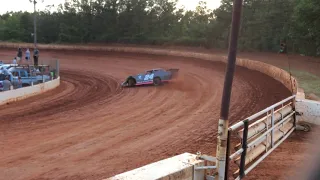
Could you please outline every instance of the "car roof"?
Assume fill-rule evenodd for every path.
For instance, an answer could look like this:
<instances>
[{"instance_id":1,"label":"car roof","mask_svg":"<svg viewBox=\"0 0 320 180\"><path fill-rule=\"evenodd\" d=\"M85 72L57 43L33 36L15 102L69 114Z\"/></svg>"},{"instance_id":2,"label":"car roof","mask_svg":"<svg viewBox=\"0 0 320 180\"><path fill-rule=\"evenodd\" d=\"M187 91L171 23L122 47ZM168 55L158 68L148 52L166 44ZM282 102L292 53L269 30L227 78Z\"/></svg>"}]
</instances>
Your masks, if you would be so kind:
<instances>
[{"instance_id":1,"label":"car roof","mask_svg":"<svg viewBox=\"0 0 320 180\"><path fill-rule=\"evenodd\" d=\"M11 73L6 69L0 69L0 73L6 73L4 74L9 73Z\"/></svg>"},{"instance_id":2,"label":"car roof","mask_svg":"<svg viewBox=\"0 0 320 180\"><path fill-rule=\"evenodd\" d=\"M163 68L156 68L147 70L148 71L154 71L163 70Z\"/></svg>"},{"instance_id":3,"label":"car roof","mask_svg":"<svg viewBox=\"0 0 320 180\"><path fill-rule=\"evenodd\" d=\"M0 68L3 67L7 69L10 67L16 66L13 64L2 64L1 63Z\"/></svg>"},{"instance_id":4,"label":"car roof","mask_svg":"<svg viewBox=\"0 0 320 180\"><path fill-rule=\"evenodd\" d=\"M15 64L1 64L1 66L18 66Z\"/></svg>"},{"instance_id":5,"label":"car roof","mask_svg":"<svg viewBox=\"0 0 320 180\"><path fill-rule=\"evenodd\" d=\"M19 67L11 67L7 69L10 71L13 70L29 70L27 68Z\"/></svg>"}]
</instances>

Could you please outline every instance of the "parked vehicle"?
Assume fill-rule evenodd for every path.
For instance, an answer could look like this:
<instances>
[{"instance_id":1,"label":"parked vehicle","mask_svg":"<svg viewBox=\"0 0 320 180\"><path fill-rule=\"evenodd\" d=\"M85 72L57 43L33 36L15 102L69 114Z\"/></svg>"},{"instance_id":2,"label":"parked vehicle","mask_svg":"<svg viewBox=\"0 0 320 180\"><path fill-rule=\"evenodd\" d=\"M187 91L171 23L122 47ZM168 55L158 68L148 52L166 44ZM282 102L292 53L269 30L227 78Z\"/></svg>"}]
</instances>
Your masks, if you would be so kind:
<instances>
[{"instance_id":1,"label":"parked vehicle","mask_svg":"<svg viewBox=\"0 0 320 180\"><path fill-rule=\"evenodd\" d=\"M33 85L31 84L36 84L48 81L52 80L51 79L49 75L37 75L37 73L41 73L35 69L29 69L22 67L11 67L7 69L11 76L12 76L13 79L13 82L17 83L19 75L21 77L22 85L23 87Z\"/></svg>"}]
</instances>

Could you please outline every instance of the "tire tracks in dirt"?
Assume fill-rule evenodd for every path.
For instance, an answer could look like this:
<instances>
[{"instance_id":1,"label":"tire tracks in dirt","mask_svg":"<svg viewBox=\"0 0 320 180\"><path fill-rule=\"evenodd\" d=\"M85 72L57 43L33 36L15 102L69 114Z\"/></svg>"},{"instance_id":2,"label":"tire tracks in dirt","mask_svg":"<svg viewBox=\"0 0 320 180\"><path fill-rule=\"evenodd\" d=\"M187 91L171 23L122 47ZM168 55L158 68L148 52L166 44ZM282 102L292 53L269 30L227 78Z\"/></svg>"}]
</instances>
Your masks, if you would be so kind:
<instances>
[{"instance_id":1,"label":"tire tracks in dirt","mask_svg":"<svg viewBox=\"0 0 320 180\"><path fill-rule=\"evenodd\" d=\"M42 53L42 58L58 57L61 61L61 86L54 90L45 93L41 95L0 107L0 130L4 145L1 149L0 160L0 174L4 174L4 179L39 179L43 178L54 179L99 179L108 177L179 153L188 152L194 153L198 151L211 154L215 152L216 133L220 107L225 68L224 64L205 61L197 59L136 54L111 53L67 52L60 54L52 51ZM233 88L230 116L230 121L235 122L276 102L286 97L290 94L280 83L260 73L243 68L237 67L236 75ZM119 84L129 74L138 73L147 69L156 67L171 68L180 68L179 78L173 82L160 87L120 88ZM1 54L10 54L9 51Z\"/></svg>"}]
</instances>

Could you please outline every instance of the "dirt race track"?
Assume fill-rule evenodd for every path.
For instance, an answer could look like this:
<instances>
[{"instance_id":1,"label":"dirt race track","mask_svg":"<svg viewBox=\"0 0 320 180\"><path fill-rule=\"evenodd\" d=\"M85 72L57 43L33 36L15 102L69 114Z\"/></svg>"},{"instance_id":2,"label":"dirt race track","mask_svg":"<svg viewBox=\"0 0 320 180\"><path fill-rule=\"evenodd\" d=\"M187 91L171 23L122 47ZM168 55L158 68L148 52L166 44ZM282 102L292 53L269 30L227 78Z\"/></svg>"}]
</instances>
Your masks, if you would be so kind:
<instances>
[{"instance_id":1,"label":"dirt race track","mask_svg":"<svg viewBox=\"0 0 320 180\"><path fill-rule=\"evenodd\" d=\"M163 56L140 55L136 54L73 52L47 52L41 51L41 58L59 58L61 62L61 85L56 89L41 95L18 102L0 106L0 132L1 137L0 146L0 180L51 179L102 179L156 161L185 152L195 153L199 151L206 153L215 154L217 123L219 116L221 98L224 76L225 65L221 63L206 62L202 60ZM233 88L231 112L231 122L235 122L276 102L290 95L289 91L278 82L260 73L237 67ZM122 89L118 85L128 74L135 74L150 68L180 68L179 78L173 82L160 87L145 87ZM272 166L273 171L268 172L258 169L251 178L262 177L258 179L279 179L284 174L278 169L289 169L291 165L284 162ZM280 146L282 152L286 152L298 157L305 149L299 147L293 148L303 136L299 136L295 133L286 144ZM0 50L0 58L12 59L16 51ZM268 166L267 160L260 166ZM270 156L271 161L277 158Z\"/></svg>"}]
</instances>

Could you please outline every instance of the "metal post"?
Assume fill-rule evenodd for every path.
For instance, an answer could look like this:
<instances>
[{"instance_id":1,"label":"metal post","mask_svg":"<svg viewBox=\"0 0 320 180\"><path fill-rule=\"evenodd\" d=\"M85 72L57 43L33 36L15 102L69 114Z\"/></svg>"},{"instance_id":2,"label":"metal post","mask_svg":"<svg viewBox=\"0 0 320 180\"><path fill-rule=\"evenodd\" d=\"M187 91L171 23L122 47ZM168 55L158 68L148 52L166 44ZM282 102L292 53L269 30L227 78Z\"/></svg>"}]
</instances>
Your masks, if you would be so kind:
<instances>
[{"instance_id":1,"label":"metal post","mask_svg":"<svg viewBox=\"0 0 320 180\"><path fill-rule=\"evenodd\" d=\"M28 66L29 73L31 78L30 79L30 83L32 87L33 85L33 78L32 80L33 76L30 66Z\"/></svg>"},{"instance_id":2,"label":"metal post","mask_svg":"<svg viewBox=\"0 0 320 180\"><path fill-rule=\"evenodd\" d=\"M231 143L230 145L231 138L232 130L228 130L227 141L227 147L226 152L227 150L226 161L225 175L224 179L225 178L224 180L228 180L229 174L229 169L230 157L229 159L230 153L230 147Z\"/></svg>"},{"instance_id":3,"label":"metal post","mask_svg":"<svg viewBox=\"0 0 320 180\"><path fill-rule=\"evenodd\" d=\"M273 128L274 126L274 120L275 122L274 117L274 107L271 111L271 127ZM271 135L271 148L275 147L274 146L274 128L273 130L272 128ZM280 122L282 120L281 118ZM268 138L267 141L268 143Z\"/></svg>"},{"instance_id":4,"label":"metal post","mask_svg":"<svg viewBox=\"0 0 320 180\"><path fill-rule=\"evenodd\" d=\"M239 170L240 179L242 179L245 175L245 165L247 149L247 140L248 132L249 122L248 120L244 120L244 128L242 142L242 147L243 151L241 155L240 166L240 172Z\"/></svg>"},{"instance_id":5,"label":"metal post","mask_svg":"<svg viewBox=\"0 0 320 180\"><path fill-rule=\"evenodd\" d=\"M228 61L225 78L221 107L220 117L218 125L217 150L217 155L216 153L217 160L216 165L217 163L217 170L218 180L224 180L226 164L226 151L228 131L228 117L229 113L230 99L232 88L233 78L235 69L236 55L237 51L238 37L240 26L241 13L243 0L234 0L232 19L232 24L229 44L228 57Z\"/></svg>"},{"instance_id":6,"label":"metal post","mask_svg":"<svg viewBox=\"0 0 320 180\"><path fill-rule=\"evenodd\" d=\"M267 116L265 117L267 117L265 121L266 121L265 126L266 124L266 131L270 130L269 129L269 119L268 121L269 115L269 111L267 111ZM267 139L266 143L267 145L268 143L268 141L269 133L266 134L266 139ZM265 147L265 151L266 153L268 149L266 148L269 146L266 145Z\"/></svg>"},{"instance_id":7,"label":"metal post","mask_svg":"<svg viewBox=\"0 0 320 180\"><path fill-rule=\"evenodd\" d=\"M297 115L295 107L293 107L293 111L295 112L293 116L293 122L294 128L296 128L297 122L296 123L297 119L296 121L297 116L296 118Z\"/></svg>"},{"instance_id":8,"label":"metal post","mask_svg":"<svg viewBox=\"0 0 320 180\"><path fill-rule=\"evenodd\" d=\"M59 64L60 66L59 61L60 60L56 60L56 69L55 76L58 78L60 75L60 71Z\"/></svg>"},{"instance_id":9,"label":"metal post","mask_svg":"<svg viewBox=\"0 0 320 180\"><path fill-rule=\"evenodd\" d=\"M36 2L37 4L36 0L33 0L34 8L34 48L38 47L37 46L37 31L36 26L37 28L36 21Z\"/></svg>"}]
</instances>

